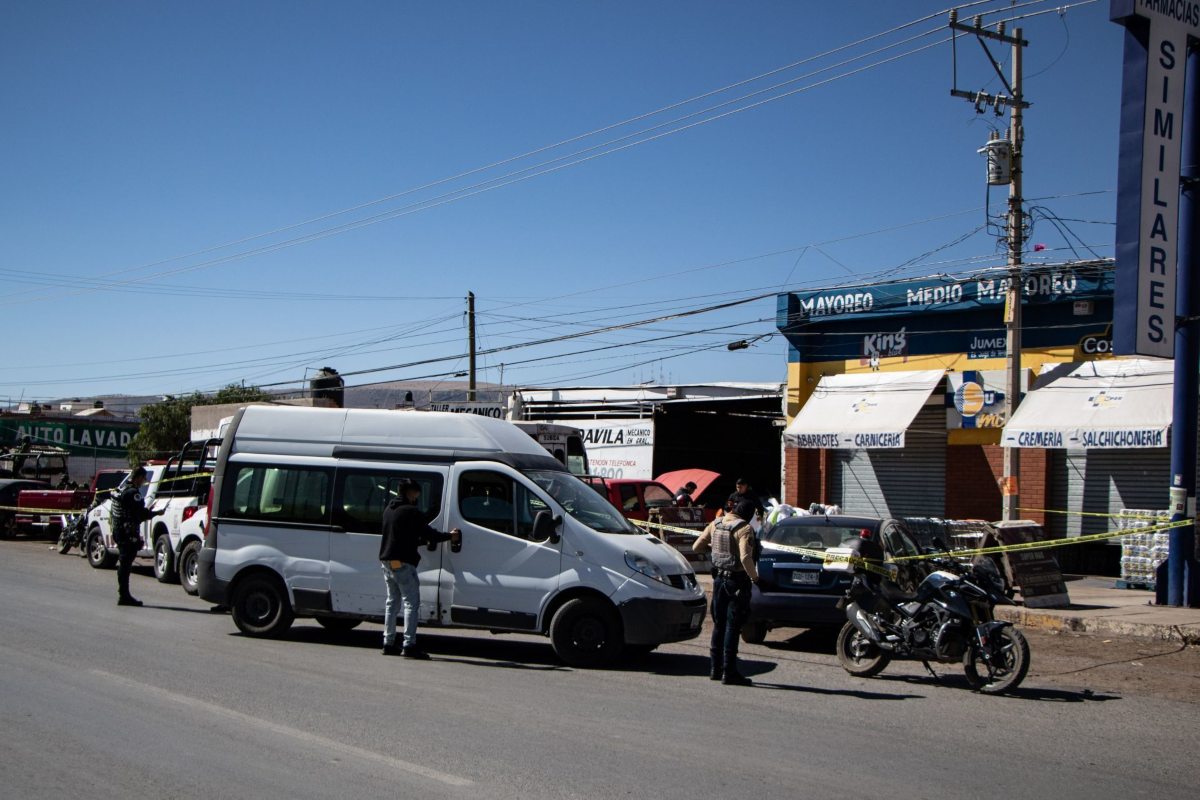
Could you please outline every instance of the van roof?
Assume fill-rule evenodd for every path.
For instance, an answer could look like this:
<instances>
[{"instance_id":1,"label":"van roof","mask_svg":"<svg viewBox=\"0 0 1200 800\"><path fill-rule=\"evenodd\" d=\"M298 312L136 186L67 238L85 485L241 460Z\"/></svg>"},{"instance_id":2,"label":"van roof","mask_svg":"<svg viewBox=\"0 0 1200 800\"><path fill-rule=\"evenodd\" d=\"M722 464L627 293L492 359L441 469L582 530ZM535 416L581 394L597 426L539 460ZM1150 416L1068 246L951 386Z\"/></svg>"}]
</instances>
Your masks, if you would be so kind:
<instances>
[{"instance_id":1,"label":"van roof","mask_svg":"<svg viewBox=\"0 0 1200 800\"><path fill-rule=\"evenodd\" d=\"M327 457L338 455L352 457L349 451L416 452L465 458L475 454L484 459L503 454L550 458L544 448L511 423L474 414L364 409L343 409L258 405L240 410L233 438L232 452Z\"/></svg>"}]
</instances>

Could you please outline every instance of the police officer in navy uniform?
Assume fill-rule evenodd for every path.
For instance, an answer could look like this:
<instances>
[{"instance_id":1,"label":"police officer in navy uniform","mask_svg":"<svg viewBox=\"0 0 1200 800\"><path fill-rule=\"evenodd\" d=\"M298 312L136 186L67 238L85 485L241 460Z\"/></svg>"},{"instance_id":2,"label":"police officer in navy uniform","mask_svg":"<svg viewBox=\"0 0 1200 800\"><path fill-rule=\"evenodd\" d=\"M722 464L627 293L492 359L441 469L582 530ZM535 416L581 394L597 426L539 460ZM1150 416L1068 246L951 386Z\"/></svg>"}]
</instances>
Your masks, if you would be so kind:
<instances>
[{"instance_id":1,"label":"police officer in navy uniform","mask_svg":"<svg viewBox=\"0 0 1200 800\"><path fill-rule=\"evenodd\" d=\"M147 482L147 472L144 467L138 466L133 471L124 488L112 502L112 535L119 552L117 575L119 597L117 604L121 606L143 606L142 602L131 595L129 589L129 577L132 565L141 546L140 523L166 512L165 510L151 511L145 507L140 489Z\"/></svg>"},{"instance_id":2,"label":"police officer in navy uniform","mask_svg":"<svg viewBox=\"0 0 1200 800\"><path fill-rule=\"evenodd\" d=\"M743 675L738 666L737 657L740 634L749 612L752 585L759 581L755 560L755 538L749 522L755 515L755 504L749 500L742 500L731 511L713 521L692 546L696 553L712 551L713 585L710 609L713 622L713 630L710 643L710 678L728 685L751 686L751 680Z\"/></svg>"}]
</instances>

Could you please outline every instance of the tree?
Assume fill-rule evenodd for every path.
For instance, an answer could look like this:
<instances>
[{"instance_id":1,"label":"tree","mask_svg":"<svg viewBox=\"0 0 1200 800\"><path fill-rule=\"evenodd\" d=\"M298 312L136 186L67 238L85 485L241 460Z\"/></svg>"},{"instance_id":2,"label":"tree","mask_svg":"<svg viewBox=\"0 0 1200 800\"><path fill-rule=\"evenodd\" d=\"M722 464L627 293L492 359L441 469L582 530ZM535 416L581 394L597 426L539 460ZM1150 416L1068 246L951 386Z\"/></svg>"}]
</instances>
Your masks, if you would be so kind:
<instances>
[{"instance_id":1,"label":"tree","mask_svg":"<svg viewBox=\"0 0 1200 800\"><path fill-rule=\"evenodd\" d=\"M196 406L271 400L272 396L258 387L230 384L214 394L206 395L197 392L177 398L173 397L141 409L139 430L130 443L128 452L131 465L138 465L151 458L166 458L177 453L190 438L191 430L191 409Z\"/></svg>"}]
</instances>

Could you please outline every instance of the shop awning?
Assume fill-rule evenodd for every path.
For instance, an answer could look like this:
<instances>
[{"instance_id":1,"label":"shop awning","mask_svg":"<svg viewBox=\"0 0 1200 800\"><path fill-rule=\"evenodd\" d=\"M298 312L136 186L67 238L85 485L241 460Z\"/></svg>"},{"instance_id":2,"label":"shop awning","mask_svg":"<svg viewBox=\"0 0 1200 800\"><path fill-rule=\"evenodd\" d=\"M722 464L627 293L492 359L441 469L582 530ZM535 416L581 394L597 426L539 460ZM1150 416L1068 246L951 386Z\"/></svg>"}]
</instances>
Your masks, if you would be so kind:
<instances>
[{"instance_id":1,"label":"shop awning","mask_svg":"<svg viewBox=\"0 0 1200 800\"><path fill-rule=\"evenodd\" d=\"M836 449L875 449L904 447L905 432L946 373L942 370L881 372L827 376L821 378L813 394L784 432L786 442L793 447Z\"/></svg>"},{"instance_id":2,"label":"shop awning","mask_svg":"<svg viewBox=\"0 0 1200 800\"><path fill-rule=\"evenodd\" d=\"M1173 364L1168 360L1122 359L1063 364L1046 367L1003 431L1002 445L1010 447L1088 449L1093 448L1160 448L1168 446L1167 434L1172 418Z\"/></svg>"}]
</instances>

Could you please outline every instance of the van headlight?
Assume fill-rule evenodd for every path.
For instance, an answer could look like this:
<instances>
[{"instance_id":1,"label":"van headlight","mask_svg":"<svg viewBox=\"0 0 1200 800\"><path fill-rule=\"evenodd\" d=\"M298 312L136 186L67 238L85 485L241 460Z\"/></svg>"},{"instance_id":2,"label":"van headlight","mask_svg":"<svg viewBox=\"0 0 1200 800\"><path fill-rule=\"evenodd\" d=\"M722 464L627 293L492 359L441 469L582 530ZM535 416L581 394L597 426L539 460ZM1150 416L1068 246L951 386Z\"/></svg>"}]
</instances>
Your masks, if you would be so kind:
<instances>
[{"instance_id":1,"label":"van headlight","mask_svg":"<svg viewBox=\"0 0 1200 800\"><path fill-rule=\"evenodd\" d=\"M669 579L659 566L645 557L626 550L624 554L625 561L629 568L635 572L665 584L670 585Z\"/></svg>"}]
</instances>

